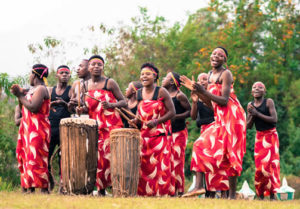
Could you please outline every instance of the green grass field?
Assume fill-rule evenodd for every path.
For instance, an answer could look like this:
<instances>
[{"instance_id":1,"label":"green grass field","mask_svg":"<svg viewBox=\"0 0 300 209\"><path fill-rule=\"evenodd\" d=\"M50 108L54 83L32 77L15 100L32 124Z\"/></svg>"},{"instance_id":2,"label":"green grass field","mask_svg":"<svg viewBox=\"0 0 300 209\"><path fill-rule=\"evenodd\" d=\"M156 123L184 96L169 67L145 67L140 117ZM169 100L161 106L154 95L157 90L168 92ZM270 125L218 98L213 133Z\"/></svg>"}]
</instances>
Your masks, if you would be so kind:
<instances>
[{"instance_id":1,"label":"green grass field","mask_svg":"<svg viewBox=\"0 0 300 209\"><path fill-rule=\"evenodd\" d=\"M43 195L38 192L35 194L23 194L19 192L0 192L0 209L7 209L16 208L37 209L41 208L54 209L64 208L71 209L77 209L88 208L94 209L98 208L113 209L125 208L132 209L138 208L139 209L167 209L171 208L178 209L200 209L204 208L211 209L285 209L300 209L300 200L288 201L257 201L235 200L219 200L192 198L187 199L179 198L117 198L105 197L105 198L86 196L64 196L55 194L47 195Z\"/></svg>"}]
</instances>

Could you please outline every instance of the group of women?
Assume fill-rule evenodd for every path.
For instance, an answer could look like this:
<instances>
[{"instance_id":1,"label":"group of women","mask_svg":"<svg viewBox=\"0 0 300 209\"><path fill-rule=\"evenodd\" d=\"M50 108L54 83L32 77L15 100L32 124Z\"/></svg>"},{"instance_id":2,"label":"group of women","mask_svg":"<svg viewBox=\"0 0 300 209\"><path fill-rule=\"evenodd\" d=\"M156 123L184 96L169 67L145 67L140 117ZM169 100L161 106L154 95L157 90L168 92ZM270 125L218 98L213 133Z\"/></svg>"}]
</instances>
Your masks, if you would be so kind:
<instances>
[{"instance_id":1,"label":"group of women","mask_svg":"<svg viewBox=\"0 0 300 209\"><path fill-rule=\"evenodd\" d=\"M163 79L162 86L158 85L159 73L158 67L150 63L144 63L140 69L140 81L132 81L126 90L126 100L117 83L112 79L103 75L104 59L97 54L85 61L89 74L79 82L80 92L73 88L69 105L77 114L88 113L90 118L97 120L99 133L98 146L98 164L96 185L99 195L105 195L105 189L111 185L110 172L110 148L109 139L110 131L117 128L135 126L139 127L142 139L140 175L138 187L138 195L145 196L154 196L177 195L185 197L197 196L206 192L210 197L214 197L216 191L222 191L222 197L236 199L236 187L237 177L241 174L243 157L246 151L246 129L251 127L255 123L257 134L255 146L255 160L256 166L255 183L256 191L260 198L270 194L272 199L280 184L279 175L279 166L278 139L275 125L277 120L275 107L272 99L264 99L266 89L262 83L258 82L253 85L252 92L254 99L247 107L248 117L246 121L246 115L233 90L233 77L229 69L224 67L227 61L228 53L224 47L216 47L210 56L211 70L208 74L200 74L197 82L174 72L169 72ZM50 135L48 116L49 112L49 94L43 80L48 74L48 68L43 65L34 65L29 81L32 87L28 93L17 85L12 86L12 93L17 96L23 107L17 147L17 156L21 177L21 186L31 191L35 188L41 188L47 193L48 185L47 155ZM194 142L191 165L191 170L196 173L196 183L194 189L184 194L184 171L185 151L188 135L185 119L191 117L197 120L197 124L202 127L200 137ZM135 114L135 118L125 122L114 108L127 108ZM181 85L191 90L192 107L188 98L180 89ZM81 99L77 101L78 94L82 95Z\"/></svg>"}]
</instances>

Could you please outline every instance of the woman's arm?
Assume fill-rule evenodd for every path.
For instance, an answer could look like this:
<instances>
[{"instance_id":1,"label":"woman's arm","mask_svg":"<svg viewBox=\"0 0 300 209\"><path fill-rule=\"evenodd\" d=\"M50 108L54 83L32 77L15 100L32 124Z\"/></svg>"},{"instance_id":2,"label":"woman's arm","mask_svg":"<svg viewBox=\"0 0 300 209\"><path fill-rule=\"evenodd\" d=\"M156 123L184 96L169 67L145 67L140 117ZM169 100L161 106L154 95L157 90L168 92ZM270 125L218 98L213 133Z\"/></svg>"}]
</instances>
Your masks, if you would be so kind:
<instances>
[{"instance_id":1,"label":"woman's arm","mask_svg":"<svg viewBox=\"0 0 300 209\"><path fill-rule=\"evenodd\" d=\"M20 102L30 111L34 113L37 113L41 107L44 100L45 99L49 98L48 93L48 91L46 87L40 84L34 92L31 101L27 100L23 94L18 96Z\"/></svg>"},{"instance_id":2,"label":"woman's arm","mask_svg":"<svg viewBox=\"0 0 300 209\"><path fill-rule=\"evenodd\" d=\"M16 126L19 126L22 118L21 112L20 105L17 105L15 109L15 113L14 117Z\"/></svg>"},{"instance_id":3,"label":"woman's arm","mask_svg":"<svg viewBox=\"0 0 300 209\"><path fill-rule=\"evenodd\" d=\"M247 122L246 120L247 124L247 127L246 125L247 129L251 129L253 126L254 120L254 116L251 115L250 110L252 107L250 106L252 106L250 102L249 101L247 108Z\"/></svg>"},{"instance_id":4,"label":"woman's arm","mask_svg":"<svg viewBox=\"0 0 300 209\"><path fill-rule=\"evenodd\" d=\"M197 119L198 109L198 102L199 98L198 97L195 93L191 92L192 104L190 113L192 120L196 120Z\"/></svg>"},{"instance_id":5,"label":"woman's arm","mask_svg":"<svg viewBox=\"0 0 300 209\"><path fill-rule=\"evenodd\" d=\"M105 101L101 103L105 109L113 108L118 107L116 108L126 107L127 105L127 103L120 89L118 84L112 79L109 79L108 82L108 88L113 94L117 100L117 102L115 103L111 103Z\"/></svg>"}]
</instances>

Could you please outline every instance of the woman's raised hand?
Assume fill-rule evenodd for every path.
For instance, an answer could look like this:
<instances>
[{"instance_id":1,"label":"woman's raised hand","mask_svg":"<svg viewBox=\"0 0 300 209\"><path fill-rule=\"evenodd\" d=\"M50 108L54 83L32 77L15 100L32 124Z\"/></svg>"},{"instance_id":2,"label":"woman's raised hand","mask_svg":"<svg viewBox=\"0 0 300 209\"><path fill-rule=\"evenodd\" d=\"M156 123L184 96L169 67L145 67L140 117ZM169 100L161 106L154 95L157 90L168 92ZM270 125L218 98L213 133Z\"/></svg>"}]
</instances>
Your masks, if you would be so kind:
<instances>
[{"instance_id":1,"label":"woman's raised hand","mask_svg":"<svg viewBox=\"0 0 300 209\"><path fill-rule=\"evenodd\" d=\"M180 79L182 83L181 84L192 91L194 90L193 87L194 82L195 84L194 77L195 76L192 76L192 80L191 80L187 77L183 75L184 76L180 76Z\"/></svg>"}]
</instances>

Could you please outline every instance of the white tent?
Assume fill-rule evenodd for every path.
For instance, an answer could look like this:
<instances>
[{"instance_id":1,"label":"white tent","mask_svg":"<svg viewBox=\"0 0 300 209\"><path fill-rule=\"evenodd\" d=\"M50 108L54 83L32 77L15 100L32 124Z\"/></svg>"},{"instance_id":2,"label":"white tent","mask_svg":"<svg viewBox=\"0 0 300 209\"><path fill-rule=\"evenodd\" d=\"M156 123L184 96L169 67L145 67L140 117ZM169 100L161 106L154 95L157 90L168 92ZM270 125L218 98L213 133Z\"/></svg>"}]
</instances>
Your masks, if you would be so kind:
<instances>
[{"instance_id":1,"label":"white tent","mask_svg":"<svg viewBox=\"0 0 300 209\"><path fill-rule=\"evenodd\" d=\"M294 199L294 195L295 189L291 188L293 187L288 186L286 178L284 177L282 181L282 185L278 191L277 192L278 199L283 200L290 200Z\"/></svg>"}]
</instances>

